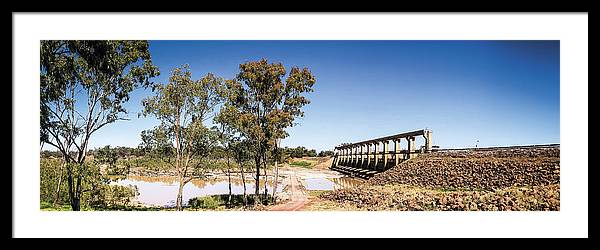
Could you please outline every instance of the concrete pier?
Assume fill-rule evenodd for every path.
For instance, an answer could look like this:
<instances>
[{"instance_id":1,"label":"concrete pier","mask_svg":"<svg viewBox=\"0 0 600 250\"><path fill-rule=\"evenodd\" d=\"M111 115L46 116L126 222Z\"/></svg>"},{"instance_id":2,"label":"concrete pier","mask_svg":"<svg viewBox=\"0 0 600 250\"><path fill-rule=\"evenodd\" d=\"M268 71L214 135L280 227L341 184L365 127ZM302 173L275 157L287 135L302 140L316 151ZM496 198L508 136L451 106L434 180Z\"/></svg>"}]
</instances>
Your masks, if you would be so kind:
<instances>
[{"instance_id":1,"label":"concrete pier","mask_svg":"<svg viewBox=\"0 0 600 250\"><path fill-rule=\"evenodd\" d=\"M356 172L367 177L377 172L383 171L397 165L403 161L416 157L421 153L429 153L432 149L432 131L424 129L410 132L352 143L336 147L334 150L334 159L331 168L342 172ZM423 136L425 144L420 150L416 148L415 142L417 136ZM401 146L404 139L407 143L407 150L402 150ZM394 145L393 151L390 148L390 142Z\"/></svg>"}]
</instances>

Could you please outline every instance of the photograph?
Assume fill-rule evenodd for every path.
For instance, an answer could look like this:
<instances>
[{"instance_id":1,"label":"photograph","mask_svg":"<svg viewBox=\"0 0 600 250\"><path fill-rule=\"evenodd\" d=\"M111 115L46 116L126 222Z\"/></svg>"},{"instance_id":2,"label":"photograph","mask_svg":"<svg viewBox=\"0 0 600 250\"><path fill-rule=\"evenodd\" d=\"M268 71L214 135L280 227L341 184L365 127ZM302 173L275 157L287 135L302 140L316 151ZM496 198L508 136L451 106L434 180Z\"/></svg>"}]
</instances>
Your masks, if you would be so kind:
<instances>
[{"instance_id":1,"label":"photograph","mask_svg":"<svg viewBox=\"0 0 600 250\"><path fill-rule=\"evenodd\" d=\"M46 211L73 210L181 210L364 211L381 210L402 211L560 211L559 41L200 41L46 40L40 42L40 209Z\"/></svg>"},{"instance_id":2,"label":"photograph","mask_svg":"<svg viewBox=\"0 0 600 250\"><path fill-rule=\"evenodd\" d=\"M589 185L588 136L588 12L560 13L221 13L194 12L178 13L45 13L13 12L12 69L12 237L19 238L481 238L588 238Z\"/></svg>"}]
</instances>

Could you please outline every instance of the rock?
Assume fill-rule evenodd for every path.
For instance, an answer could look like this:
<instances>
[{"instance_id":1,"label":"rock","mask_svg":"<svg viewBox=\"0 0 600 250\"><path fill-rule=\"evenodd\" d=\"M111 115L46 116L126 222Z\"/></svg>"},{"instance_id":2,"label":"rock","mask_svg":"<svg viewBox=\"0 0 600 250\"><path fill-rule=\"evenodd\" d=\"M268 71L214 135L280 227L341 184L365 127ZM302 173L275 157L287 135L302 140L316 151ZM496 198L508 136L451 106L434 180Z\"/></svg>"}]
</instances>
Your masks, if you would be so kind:
<instances>
[{"instance_id":1,"label":"rock","mask_svg":"<svg viewBox=\"0 0 600 250\"><path fill-rule=\"evenodd\" d=\"M529 149L486 151L477 151L461 152L460 157L456 157L457 152L437 152L421 156L413 160L404 162L393 168L382 173L377 174L367 182L372 185L401 184L438 188L457 188L493 190L497 188L504 188L516 185L545 185L559 183L560 176L559 165L559 156L560 152L558 148L543 149Z\"/></svg>"}]
</instances>

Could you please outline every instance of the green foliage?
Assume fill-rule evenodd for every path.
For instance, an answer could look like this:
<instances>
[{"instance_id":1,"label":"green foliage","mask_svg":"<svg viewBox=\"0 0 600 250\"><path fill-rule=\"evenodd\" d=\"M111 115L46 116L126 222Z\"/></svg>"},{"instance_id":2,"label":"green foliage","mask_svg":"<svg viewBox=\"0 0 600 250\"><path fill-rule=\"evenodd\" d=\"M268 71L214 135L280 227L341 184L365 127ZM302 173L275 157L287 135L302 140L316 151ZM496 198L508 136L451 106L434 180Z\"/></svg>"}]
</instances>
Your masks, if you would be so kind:
<instances>
[{"instance_id":1,"label":"green foliage","mask_svg":"<svg viewBox=\"0 0 600 250\"><path fill-rule=\"evenodd\" d=\"M89 206L97 209L100 208L124 206L131 205L132 199L133 198L140 194L139 193L137 187L130 185L126 186L116 185L110 185L106 184L108 185L103 185L93 191L89 198L86 202Z\"/></svg>"},{"instance_id":2,"label":"green foliage","mask_svg":"<svg viewBox=\"0 0 600 250\"><path fill-rule=\"evenodd\" d=\"M224 205L223 200L219 199L219 197L211 196L204 196L206 197L202 197L194 198L190 199L188 205L193 208L211 209L215 209L222 205Z\"/></svg>"},{"instance_id":3,"label":"green foliage","mask_svg":"<svg viewBox=\"0 0 600 250\"><path fill-rule=\"evenodd\" d=\"M310 149L310 150L302 146L301 146L294 148L290 148L286 147L281 149L285 155L294 158L310 157L314 157L321 156L317 154L315 149Z\"/></svg>"},{"instance_id":4,"label":"green foliage","mask_svg":"<svg viewBox=\"0 0 600 250\"><path fill-rule=\"evenodd\" d=\"M302 107L310 102L303 94L313 91L312 87L315 83L315 79L311 72L306 68L293 67L285 80L286 71L282 63L270 63L266 59L240 64L240 70L235 79L225 81L226 89L224 93L226 100L219 115L223 117L216 119L217 123L223 124L229 127L242 138L247 141L256 167L256 183L259 179L261 166L266 168L268 159L274 157L278 159L284 157L278 149L277 141L288 136L285 129L293 126L295 118L304 116ZM255 195L260 193L256 184Z\"/></svg>"},{"instance_id":5,"label":"green foliage","mask_svg":"<svg viewBox=\"0 0 600 250\"><path fill-rule=\"evenodd\" d=\"M214 76L210 73L196 81L191 79L192 75L187 64L180 68L176 68L172 71L168 84L156 84L152 86L153 91L157 94L141 101L144 107L142 115L153 115L164 123L172 125L178 123L185 123L186 118L192 118L192 123L195 121L203 121L221 101L219 94L222 88L221 84L223 80ZM176 121L178 116L181 121Z\"/></svg>"},{"instance_id":6,"label":"green foliage","mask_svg":"<svg viewBox=\"0 0 600 250\"><path fill-rule=\"evenodd\" d=\"M283 129L293 126L294 118L303 116L302 107L310 102L303 94L313 91L312 87L315 82L314 77L307 68L301 69L293 67L285 82L283 81L286 71L281 63L268 63L266 59L258 61L245 63L240 65L240 71L235 79L226 81L228 101L224 109L229 116L237 117L237 121L234 125L240 133L264 146L268 143L274 144L275 140L287 137L287 132Z\"/></svg>"},{"instance_id":7,"label":"green foliage","mask_svg":"<svg viewBox=\"0 0 600 250\"><path fill-rule=\"evenodd\" d=\"M162 157L182 156L186 155L203 157L208 155L215 146L218 135L216 131L206 127L203 122L209 118L215 107L221 102L220 95L222 91L222 79L209 74L197 81L191 80L191 73L187 64L182 67L174 69L168 83L163 85L159 84L153 86L154 96L146 98L142 101L144 109L141 115L146 116L151 115L160 120L161 124L153 129L142 132L142 148L149 152Z\"/></svg>"},{"instance_id":8,"label":"green foliage","mask_svg":"<svg viewBox=\"0 0 600 250\"><path fill-rule=\"evenodd\" d=\"M189 208L194 209L199 209L216 210L228 208L241 208L245 206L244 203L243 195L239 194L233 194L231 198L231 203L228 207L227 203L229 198L229 194L223 194L219 195L216 195L197 197L190 199L188 203ZM267 198L262 200L262 205L271 205L273 200L271 195L268 195ZM248 204L253 204L255 201L255 195L247 195Z\"/></svg>"},{"instance_id":9,"label":"green foliage","mask_svg":"<svg viewBox=\"0 0 600 250\"><path fill-rule=\"evenodd\" d=\"M44 152L42 156L55 157L54 162L49 157L41 170L43 183L40 194L42 202L52 202L59 179L68 180L60 184L59 204L65 203L64 195L68 194L73 210L78 210L80 205L96 209L127 206L136 191L127 188L108 185L111 177L127 175L132 167L144 167L158 171L175 169L184 184L208 170L243 167L256 163L257 181L260 167L266 168L275 161L282 161L291 155L308 156L317 156L317 150L281 151L276 142L288 136L286 129L295 125L295 119L304 115L302 107L310 102L305 94L313 91L315 78L307 68L292 67L288 74L281 63L268 63L265 59L240 65L240 71L235 78L226 81L209 73L197 80L193 80L188 64L172 70L168 83L158 84L150 83L150 78L159 75L158 68L152 65L147 41L41 41L41 97L40 108L41 128L40 139L58 149L59 154L55 152ZM86 149L92 134L104 126L113 122L126 119L124 103L129 100L129 93L138 87L152 87L153 94L142 101L143 109L139 116L153 116L160 121L159 126L141 132L142 142L138 148L117 147L113 149L109 146L93 150ZM216 126L209 128L204 123L212 118ZM95 156L93 161L85 161L87 154ZM216 205L207 201L206 206ZM214 113L220 105L219 114Z\"/></svg>"},{"instance_id":10,"label":"green foliage","mask_svg":"<svg viewBox=\"0 0 600 250\"><path fill-rule=\"evenodd\" d=\"M42 143L50 144L59 150L66 162L68 190L73 210L79 210L83 191L89 190L84 185L95 187L96 180L90 179L92 170L85 160L88 152L87 148L92 134L106 125L125 118L126 111L123 105L129 100L129 93L138 87L146 87L152 84L149 79L159 74L158 68L152 64L147 41L131 41L57 40L49 41L43 40L40 47L40 138Z\"/></svg>"},{"instance_id":11,"label":"green foliage","mask_svg":"<svg viewBox=\"0 0 600 250\"><path fill-rule=\"evenodd\" d=\"M100 168L95 161L89 161L83 164L69 163L65 164L65 161L61 159L42 158L40 162L40 202L43 204L53 204L56 197L57 186L60 175L62 175L62 179L57 206L52 206L54 208L70 204L66 171L69 167L75 176L82 176L81 181L82 194L81 199L81 204L86 207L94 209L120 205L123 206L130 205L131 198L135 197L138 193L136 187L130 186L125 186L109 185L110 179L105 175L100 172Z\"/></svg>"},{"instance_id":12,"label":"green foliage","mask_svg":"<svg viewBox=\"0 0 600 250\"><path fill-rule=\"evenodd\" d=\"M129 93L139 86L148 86L152 83L148 80L159 74L158 68L152 64L147 41L41 41L41 58L40 81L41 137L45 142L55 146L64 153L70 151L71 144L75 144L79 151L84 150L90 135L105 125L121 119L120 115L126 113L123 105L129 98ZM76 145L75 138L82 138L82 145ZM88 105L77 105L80 101Z\"/></svg>"},{"instance_id":13,"label":"green foliage","mask_svg":"<svg viewBox=\"0 0 600 250\"><path fill-rule=\"evenodd\" d=\"M142 148L133 148L129 147L119 146L113 148L108 145L104 147L95 149L88 152L88 155L93 155L97 157L98 155L103 153L100 151L106 150L105 148L108 146L110 149L112 154L113 152L119 158L130 158L142 156L144 155L144 152Z\"/></svg>"},{"instance_id":14,"label":"green foliage","mask_svg":"<svg viewBox=\"0 0 600 250\"><path fill-rule=\"evenodd\" d=\"M40 155L41 158L62 158L63 155L62 154L60 151L55 151L45 150L41 152Z\"/></svg>"},{"instance_id":15,"label":"green foliage","mask_svg":"<svg viewBox=\"0 0 600 250\"><path fill-rule=\"evenodd\" d=\"M222 79L216 77L210 73L198 80L193 80L188 64L182 67L173 69L168 83L152 85L154 95L146 98L142 102L144 109L140 115L146 116L151 115L157 118L162 123L153 129L142 132L142 147L155 156L176 168L181 184L176 203L178 211L182 209L182 199L181 188L195 176L202 175L207 163L204 159L211 154L218 143L220 133L215 129L209 129L203 123L211 117L215 107L222 102L221 97L223 92Z\"/></svg>"},{"instance_id":16,"label":"green foliage","mask_svg":"<svg viewBox=\"0 0 600 250\"><path fill-rule=\"evenodd\" d=\"M251 142L248 140L235 140L230 146L237 163L242 165L252 160L252 150L251 152L252 147Z\"/></svg>"},{"instance_id":17,"label":"green foliage","mask_svg":"<svg viewBox=\"0 0 600 250\"><path fill-rule=\"evenodd\" d=\"M40 201L49 203L53 203L56 198L56 193L59 181L62 175L62 178L60 188L61 191L58 198L57 203L62 204L69 204L69 197L66 191L68 187L66 176L66 168L63 166L64 162L62 159L44 158L40 158Z\"/></svg>"},{"instance_id":18,"label":"green foliage","mask_svg":"<svg viewBox=\"0 0 600 250\"><path fill-rule=\"evenodd\" d=\"M66 164L67 172L68 174L70 172L75 178L73 190L71 196L77 197L79 202L82 204L90 205L90 202L98 195L97 193L103 186L108 184L110 180L101 174L100 167L95 161L87 161L81 164L70 162Z\"/></svg>"},{"instance_id":19,"label":"green foliage","mask_svg":"<svg viewBox=\"0 0 600 250\"><path fill-rule=\"evenodd\" d=\"M142 131L141 134L142 144L141 142L140 147L144 151L144 155L151 157L160 159L167 158L175 156L175 152L171 137L174 135L169 134L168 127L163 125L161 125L149 130Z\"/></svg>"},{"instance_id":20,"label":"green foliage","mask_svg":"<svg viewBox=\"0 0 600 250\"><path fill-rule=\"evenodd\" d=\"M159 172L163 172L172 169L171 165L167 164L158 158L153 157L149 155L145 155L147 156L138 157L131 159L130 159L126 161L130 168L137 168L141 167L149 170Z\"/></svg>"},{"instance_id":21,"label":"green foliage","mask_svg":"<svg viewBox=\"0 0 600 250\"><path fill-rule=\"evenodd\" d=\"M53 205L51 202L44 201L40 201L40 210L45 211L71 211L72 209L70 205L68 204Z\"/></svg>"},{"instance_id":22,"label":"green foliage","mask_svg":"<svg viewBox=\"0 0 600 250\"><path fill-rule=\"evenodd\" d=\"M96 151L95 155L95 160L99 163L103 164L107 164L110 166L115 166L118 158L118 156L115 151L116 150L111 150L110 145L108 145Z\"/></svg>"},{"instance_id":23,"label":"green foliage","mask_svg":"<svg viewBox=\"0 0 600 250\"><path fill-rule=\"evenodd\" d=\"M121 178L125 178L129 173L131 168L134 164L135 163L135 159L132 160L120 158L116 160L115 164L111 165L101 165L106 167L106 173L111 180L119 179Z\"/></svg>"},{"instance_id":24,"label":"green foliage","mask_svg":"<svg viewBox=\"0 0 600 250\"><path fill-rule=\"evenodd\" d=\"M294 161L290 163L289 164L293 166L306 167L310 167L313 165L309 162L305 161Z\"/></svg>"},{"instance_id":25,"label":"green foliage","mask_svg":"<svg viewBox=\"0 0 600 250\"><path fill-rule=\"evenodd\" d=\"M318 156L321 157L330 157L334 156L334 152L329 150L325 151L323 151L319 152Z\"/></svg>"}]
</instances>

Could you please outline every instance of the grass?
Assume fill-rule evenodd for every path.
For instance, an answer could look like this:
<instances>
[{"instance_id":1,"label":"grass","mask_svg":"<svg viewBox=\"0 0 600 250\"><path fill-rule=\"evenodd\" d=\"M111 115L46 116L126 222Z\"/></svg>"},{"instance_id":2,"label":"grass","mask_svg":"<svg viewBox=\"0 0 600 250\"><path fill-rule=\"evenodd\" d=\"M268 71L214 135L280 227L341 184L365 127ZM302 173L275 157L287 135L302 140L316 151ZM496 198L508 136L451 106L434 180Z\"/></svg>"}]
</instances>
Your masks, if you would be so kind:
<instances>
[{"instance_id":1,"label":"grass","mask_svg":"<svg viewBox=\"0 0 600 250\"><path fill-rule=\"evenodd\" d=\"M223 194L219 195L213 195L200 197L196 197L189 200L188 205L189 210L216 210L237 209L244 208L243 195L239 194L232 194L231 206L227 207L228 194ZM250 208L254 203L254 194L247 194L248 201L247 201ZM272 196L268 195L267 201L263 201L263 205L268 205L272 204Z\"/></svg>"},{"instance_id":2,"label":"grass","mask_svg":"<svg viewBox=\"0 0 600 250\"><path fill-rule=\"evenodd\" d=\"M311 169L316 168L322 168L322 164L326 162L332 158L330 157L303 157L301 158L291 158L289 161L289 165L293 167L299 167Z\"/></svg>"},{"instance_id":3,"label":"grass","mask_svg":"<svg viewBox=\"0 0 600 250\"><path fill-rule=\"evenodd\" d=\"M224 194L222 195L215 195L193 198L189 200L189 205L183 208L188 211L207 210L217 210L240 209L244 209L243 195L232 195L232 202L231 206L227 206L228 194ZM91 207L82 205L81 211L175 211L175 207L147 207L131 205L114 205L103 207ZM54 205L50 202L40 201L40 211L72 211L70 204L60 204ZM248 208L251 208L254 204L254 195L252 194L247 195L248 201ZM263 205L272 205L271 195L268 195L267 201L263 202Z\"/></svg>"},{"instance_id":4,"label":"grass","mask_svg":"<svg viewBox=\"0 0 600 250\"><path fill-rule=\"evenodd\" d=\"M95 207L97 208L82 205L81 211L155 211L166 210L158 207L144 207L138 206L116 205L104 207ZM71 205L67 204L62 204L52 205L51 203L44 201L40 201L40 211L72 211Z\"/></svg>"},{"instance_id":5,"label":"grass","mask_svg":"<svg viewBox=\"0 0 600 250\"><path fill-rule=\"evenodd\" d=\"M331 192L333 191L325 190L308 190L309 198L311 201L308 205L303 208L303 210L308 211L348 211L352 209L345 208L336 203L336 202L324 199L319 198L320 195L326 193Z\"/></svg>"},{"instance_id":6,"label":"grass","mask_svg":"<svg viewBox=\"0 0 600 250\"><path fill-rule=\"evenodd\" d=\"M308 190L308 193L310 197L317 197L322 194L328 192L332 192L328 190Z\"/></svg>"},{"instance_id":7,"label":"grass","mask_svg":"<svg viewBox=\"0 0 600 250\"><path fill-rule=\"evenodd\" d=\"M290 164L290 165L295 166L307 168L309 168L313 166L313 164L309 162L305 161L292 161Z\"/></svg>"},{"instance_id":8,"label":"grass","mask_svg":"<svg viewBox=\"0 0 600 250\"><path fill-rule=\"evenodd\" d=\"M40 210L43 211L72 211L71 205L69 204L59 204L53 205L52 203L45 201L40 201ZM94 211L97 210L93 208L82 204L80 208L81 211Z\"/></svg>"},{"instance_id":9,"label":"grass","mask_svg":"<svg viewBox=\"0 0 600 250\"><path fill-rule=\"evenodd\" d=\"M42 201L40 203L40 210L45 211L70 211L72 210L70 205L68 204L60 204L54 205L48 202Z\"/></svg>"}]
</instances>

